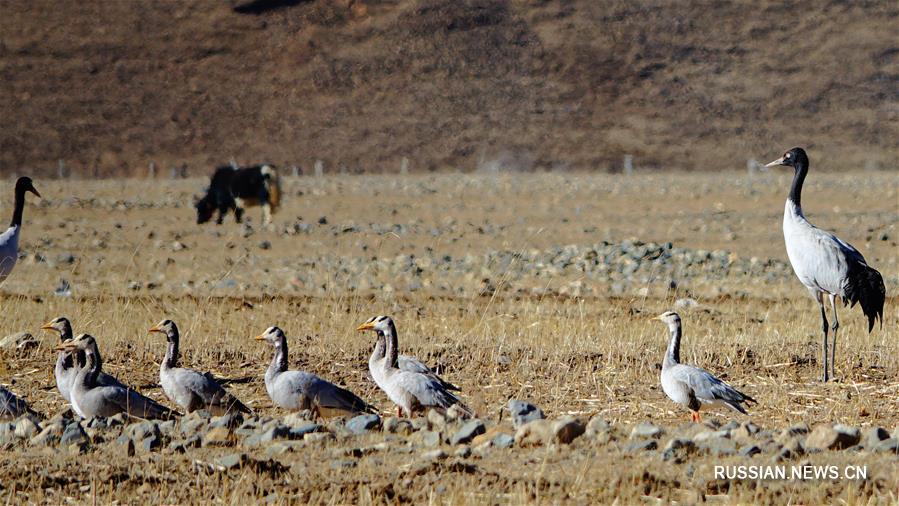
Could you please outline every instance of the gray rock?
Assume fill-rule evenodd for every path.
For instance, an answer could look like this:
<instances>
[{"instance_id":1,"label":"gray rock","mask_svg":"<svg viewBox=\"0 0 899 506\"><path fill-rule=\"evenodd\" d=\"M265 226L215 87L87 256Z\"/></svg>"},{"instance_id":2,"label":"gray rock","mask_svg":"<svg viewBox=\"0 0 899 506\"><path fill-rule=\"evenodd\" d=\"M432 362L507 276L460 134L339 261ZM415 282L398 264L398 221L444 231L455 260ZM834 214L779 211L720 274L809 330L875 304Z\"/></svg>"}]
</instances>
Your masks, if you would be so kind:
<instances>
[{"instance_id":1,"label":"gray rock","mask_svg":"<svg viewBox=\"0 0 899 506\"><path fill-rule=\"evenodd\" d=\"M305 410L297 412L293 412L287 415L283 419L283 423L288 426L295 427L304 425L311 421L314 421L314 414L309 410Z\"/></svg>"},{"instance_id":2,"label":"gray rock","mask_svg":"<svg viewBox=\"0 0 899 506\"><path fill-rule=\"evenodd\" d=\"M517 429L526 424L535 420L544 419L544 413L536 406L525 401L515 399L511 399L508 403L508 410L510 411L512 418L514 427Z\"/></svg>"},{"instance_id":3,"label":"gray rock","mask_svg":"<svg viewBox=\"0 0 899 506\"><path fill-rule=\"evenodd\" d=\"M174 434L175 424L175 420L168 420L168 421L157 423L157 428L158 426L159 431L163 436L170 437Z\"/></svg>"},{"instance_id":4,"label":"gray rock","mask_svg":"<svg viewBox=\"0 0 899 506\"><path fill-rule=\"evenodd\" d=\"M643 440L635 441L628 444L624 448L624 452L629 453L636 453L644 451L652 451L658 449L658 444L656 440L652 439L645 439Z\"/></svg>"},{"instance_id":5,"label":"gray rock","mask_svg":"<svg viewBox=\"0 0 899 506\"><path fill-rule=\"evenodd\" d=\"M414 431L430 430L430 426L429 422L426 418L418 417L411 420L412 427Z\"/></svg>"},{"instance_id":6,"label":"gray rock","mask_svg":"<svg viewBox=\"0 0 899 506\"><path fill-rule=\"evenodd\" d=\"M443 431L446 427L447 423L447 417L442 413L434 409L430 409L427 414L427 419L431 430Z\"/></svg>"},{"instance_id":7,"label":"gray rock","mask_svg":"<svg viewBox=\"0 0 899 506\"><path fill-rule=\"evenodd\" d=\"M442 460L447 457L447 453L439 448L435 450L429 451L422 454L421 457L424 460Z\"/></svg>"},{"instance_id":8,"label":"gray rock","mask_svg":"<svg viewBox=\"0 0 899 506\"><path fill-rule=\"evenodd\" d=\"M67 446L74 444L81 444L89 441L88 435L86 433L79 422L73 422L66 427L60 438L60 445Z\"/></svg>"},{"instance_id":9,"label":"gray rock","mask_svg":"<svg viewBox=\"0 0 899 506\"><path fill-rule=\"evenodd\" d=\"M742 457L751 457L762 452L762 451L757 445L750 444L743 447L738 451L738 455Z\"/></svg>"},{"instance_id":10,"label":"gray rock","mask_svg":"<svg viewBox=\"0 0 899 506\"><path fill-rule=\"evenodd\" d=\"M12 352L19 352L38 347L40 343L29 332L17 332L0 339L0 349Z\"/></svg>"},{"instance_id":11,"label":"gray rock","mask_svg":"<svg viewBox=\"0 0 899 506\"><path fill-rule=\"evenodd\" d=\"M269 443L275 440L284 439L288 438L290 434L290 429L288 426L279 424L265 430L261 429L261 431L245 439L244 444L248 446L255 446L266 443Z\"/></svg>"},{"instance_id":12,"label":"gray rock","mask_svg":"<svg viewBox=\"0 0 899 506\"><path fill-rule=\"evenodd\" d=\"M737 453L736 443L732 439L721 437L713 437L700 442L697 441L697 447L712 456L718 457L734 455Z\"/></svg>"},{"instance_id":13,"label":"gray rock","mask_svg":"<svg viewBox=\"0 0 899 506\"><path fill-rule=\"evenodd\" d=\"M152 421L145 421L141 422L137 422L127 426L123 432L125 434L133 440L137 442L141 441L150 435L157 437L161 436L161 432L157 423Z\"/></svg>"},{"instance_id":14,"label":"gray rock","mask_svg":"<svg viewBox=\"0 0 899 506\"><path fill-rule=\"evenodd\" d=\"M243 416L239 413L228 413L221 416L211 418L209 422L209 428L224 427L232 429L239 427L243 424Z\"/></svg>"},{"instance_id":15,"label":"gray rock","mask_svg":"<svg viewBox=\"0 0 899 506\"><path fill-rule=\"evenodd\" d=\"M206 447L209 446L230 446L234 444L234 441L230 430L224 427L218 427L208 430L202 437L202 446Z\"/></svg>"},{"instance_id":16,"label":"gray rock","mask_svg":"<svg viewBox=\"0 0 899 506\"><path fill-rule=\"evenodd\" d=\"M394 417L388 417L382 421L382 430L391 434L410 435L413 431L412 423L407 420L401 419Z\"/></svg>"},{"instance_id":17,"label":"gray rock","mask_svg":"<svg viewBox=\"0 0 899 506\"><path fill-rule=\"evenodd\" d=\"M180 429L181 436L188 437L196 434L206 427L207 421L202 418L188 415L181 419L179 430Z\"/></svg>"},{"instance_id":18,"label":"gray rock","mask_svg":"<svg viewBox=\"0 0 899 506\"><path fill-rule=\"evenodd\" d=\"M515 442L514 436L504 433L500 433L495 436L491 441L492 446L498 448L508 448L512 446Z\"/></svg>"},{"instance_id":19,"label":"gray rock","mask_svg":"<svg viewBox=\"0 0 899 506\"><path fill-rule=\"evenodd\" d=\"M126 435L122 434L116 439L115 444L124 451L127 457L133 457L135 454L135 445L133 440Z\"/></svg>"},{"instance_id":20,"label":"gray rock","mask_svg":"<svg viewBox=\"0 0 899 506\"><path fill-rule=\"evenodd\" d=\"M317 432L321 432L324 428L322 426L316 423L308 422L302 425L294 426L289 428L289 439L303 439L306 434Z\"/></svg>"},{"instance_id":21,"label":"gray rock","mask_svg":"<svg viewBox=\"0 0 899 506\"><path fill-rule=\"evenodd\" d=\"M868 449L874 449L878 447L883 440L889 439L890 435L883 427L873 427L866 430L864 438L864 446Z\"/></svg>"},{"instance_id":22,"label":"gray rock","mask_svg":"<svg viewBox=\"0 0 899 506\"><path fill-rule=\"evenodd\" d=\"M219 458L215 461L218 467L223 470L227 470L241 467L250 460L246 453L232 453Z\"/></svg>"},{"instance_id":23,"label":"gray rock","mask_svg":"<svg viewBox=\"0 0 899 506\"><path fill-rule=\"evenodd\" d=\"M362 414L364 415L359 415L349 420L346 424L346 429L352 433L358 435L363 434L371 430L377 429L380 425L380 417L375 414Z\"/></svg>"},{"instance_id":24,"label":"gray rock","mask_svg":"<svg viewBox=\"0 0 899 506\"><path fill-rule=\"evenodd\" d=\"M684 457L694 452L696 448L696 444L692 440L684 438L673 438L667 443L662 452L662 460L666 461L673 460L678 463L680 463Z\"/></svg>"},{"instance_id":25,"label":"gray rock","mask_svg":"<svg viewBox=\"0 0 899 506\"><path fill-rule=\"evenodd\" d=\"M304 435L303 440L304 441L310 444L315 444L333 440L336 438L332 433L326 432L315 432L313 433L308 433Z\"/></svg>"},{"instance_id":26,"label":"gray rock","mask_svg":"<svg viewBox=\"0 0 899 506\"><path fill-rule=\"evenodd\" d=\"M890 438L881 441L874 450L878 452L890 453L895 454L899 454L899 439L895 438Z\"/></svg>"},{"instance_id":27,"label":"gray rock","mask_svg":"<svg viewBox=\"0 0 899 506\"><path fill-rule=\"evenodd\" d=\"M486 428L483 422L477 419L472 419L463 424L450 438L450 444L455 445L470 443L475 437L486 432Z\"/></svg>"},{"instance_id":28,"label":"gray rock","mask_svg":"<svg viewBox=\"0 0 899 506\"><path fill-rule=\"evenodd\" d=\"M641 422L641 423L633 427L630 436L632 439L639 438L660 438L664 431L661 428L647 422Z\"/></svg>"},{"instance_id":29,"label":"gray rock","mask_svg":"<svg viewBox=\"0 0 899 506\"><path fill-rule=\"evenodd\" d=\"M786 436L790 436L804 435L809 433L810 431L808 424L804 423L800 423L791 426L783 431L782 435Z\"/></svg>"},{"instance_id":30,"label":"gray rock","mask_svg":"<svg viewBox=\"0 0 899 506\"><path fill-rule=\"evenodd\" d=\"M454 456L460 458L467 458L471 456L472 452L471 447L467 445L462 445L454 452Z\"/></svg>"},{"instance_id":31,"label":"gray rock","mask_svg":"<svg viewBox=\"0 0 899 506\"><path fill-rule=\"evenodd\" d=\"M571 416L565 416L553 422L552 428L553 438L553 442L565 444L569 444L582 435L585 431L585 425L579 420Z\"/></svg>"},{"instance_id":32,"label":"gray rock","mask_svg":"<svg viewBox=\"0 0 899 506\"><path fill-rule=\"evenodd\" d=\"M805 442L805 446L810 449L823 450L842 450L858 444L861 438L861 434L858 428L841 425L830 426L826 425L818 425L807 438Z\"/></svg>"},{"instance_id":33,"label":"gray rock","mask_svg":"<svg viewBox=\"0 0 899 506\"><path fill-rule=\"evenodd\" d=\"M612 427L606 420L601 417L597 415L590 419L586 427L586 435L592 437L611 431Z\"/></svg>"},{"instance_id":34,"label":"gray rock","mask_svg":"<svg viewBox=\"0 0 899 506\"><path fill-rule=\"evenodd\" d=\"M141 440L140 445L141 450L148 452L160 448L162 445L162 439L161 435L151 434Z\"/></svg>"},{"instance_id":35,"label":"gray rock","mask_svg":"<svg viewBox=\"0 0 899 506\"><path fill-rule=\"evenodd\" d=\"M21 416L15 423L14 433L17 438L24 439L30 439L40 432L41 428L30 416Z\"/></svg>"}]
</instances>

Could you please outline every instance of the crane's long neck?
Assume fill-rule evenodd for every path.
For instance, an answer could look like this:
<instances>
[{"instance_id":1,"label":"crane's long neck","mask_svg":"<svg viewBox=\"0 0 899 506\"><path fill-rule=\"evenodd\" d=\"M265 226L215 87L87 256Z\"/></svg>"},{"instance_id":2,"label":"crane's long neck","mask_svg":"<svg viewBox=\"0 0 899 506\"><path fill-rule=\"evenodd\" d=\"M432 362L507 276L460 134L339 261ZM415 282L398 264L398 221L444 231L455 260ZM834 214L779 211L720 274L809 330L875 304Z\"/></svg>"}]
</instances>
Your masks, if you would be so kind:
<instances>
[{"instance_id":1,"label":"crane's long neck","mask_svg":"<svg viewBox=\"0 0 899 506\"><path fill-rule=\"evenodd\" d=\"M681 323L671 323L669 326L670 336L669 343L663 365L665 367L678 364L680 363L680 344L682 333Z\"/></svg>"},{"instance_id":2,"label":"crane's long neck","mask_svg":"<svg viewBox=\"0 0 899 506\"><path fill-rule=\"evenodd\" d=\"M794 175L788 199L793 202L797 209L801 213L801 193L804 180L807 174L807 163L800 160L797 160L794 165Z\"/></svg>"},{"instance_id":3,"label":"crane's long neck","mask_svg":"<svg viewBox=\"0 0 899 506\"><path fill-rule=\"evenodd\" d=\"M385 333L386 349L387 365L392 368L398 368L398 351L397 332L395 326L391 323L388 330Z\"/></svg>"},{"instance_id":4,"label":"crane's long neck","mask_svg":"<svg viewBox=\"0 0 899 506\"><path fill-rule=\"evenodd\" d=\"M179 336L177 332L172 332L167 335L167 351L162 366L166 368L173 368L177 367L179 355Z\"/></svg>"},{"instance_id":5,"label":"crane's long neck","mask_svg":"<svg viewBox=\"0 0 899 506\"><path fill-rule=\"evenodd\" d=\"M25 199L25 191L17 188L15 193L14 208L12 219L9 227L19 226L21 225Z\"/></svg>"}]
</instances>

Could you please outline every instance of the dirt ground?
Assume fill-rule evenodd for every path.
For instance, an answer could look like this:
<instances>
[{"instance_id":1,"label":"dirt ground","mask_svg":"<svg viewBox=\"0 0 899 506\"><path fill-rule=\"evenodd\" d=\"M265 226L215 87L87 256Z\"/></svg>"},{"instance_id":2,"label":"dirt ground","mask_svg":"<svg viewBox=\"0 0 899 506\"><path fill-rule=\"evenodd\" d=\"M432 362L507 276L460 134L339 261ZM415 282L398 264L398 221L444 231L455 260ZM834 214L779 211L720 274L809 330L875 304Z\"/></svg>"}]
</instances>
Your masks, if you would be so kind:
<instances>
[{"instance_id":1,"label":"dirt ground","mask_svg":"<svg viewBox=\"0 0 899 506\"><path fill-rule=\"evenodd\" d=\"M367 361L373 342L353 329L372 315L389 314L397 321L401 350L440 368L480 417L500 426L510 425L504 406L510 398L526 399L541 407L550 419L569 413L585 421L599 415L622 433L620 445L580 437L571 445L497 450L475 458L423 459L418 449L379 433L305 447L302 451L271 457L264 448L246 449L255 464L221 472L212 463L233 449L200 448L180 454L164 450L128 456L115 444L96 444L78 455L57 448L18 448L5 454L0 469L0 495L8 502L153 502L430 503L446 504L701 501L781 503L896 502L898 457L877 453L808 453L801 462L869 466L868 480L720 481L711 476L713 464L745 461L746 457L699 455L679 465L661 460L658 453L634 454L621 450L630 426L648 420L675 434L690 415L667 399L657 382L668 331L650 318L691 297L697 305L678 309L686 324L682 359L705 367L759 400L747 417L712 410L705 420L747 421L775 431L796 424L838 423L899 433L899 247L899 185L893 173L811 174L803 196L809 220L853 243L884 276L888 292L883 325L868 335L860 309L842 309L835 382L819 383L820 324L814 304L791 273L773 269L765 278L737 270L679 279L675 285L634 277L597 277L562 268L555 277L534 266L478 265L492 253L636 241L673 244L689 251L726 251L734 261L786 262L780 223L789 175L772 172L749 179L742 173L599 176L532 175L523 177L470 175L285 178L286 201L270 228L259 227L260 210L248 210L250 225L196 226L191 201L203 180L35 181L45 199L28 199L18 266L2 287L0 336L28 330L40 339L40 346L23 352L5 351L0 380L47 417L66 409L52 381L55 337L38 330L43 322L63 314L99 340L106 370L165 403L157 378L165 343L146 329L166 317L182 328L183 363L229 380L228 389L262 415L281 416L266 397L262 376L271 352L251 338L272 324L283 327L291 343L290 367L313 371L352 390L387 414L394 408L368 377ZM387 441L387 447L355 458L353 450ZM474 258L439 270L439 258ZM62 278L70 284L71 296L53 294ZM562 290L580 281L581 296ZM752 462L770 463L763 454Z\"/></svg>"}]
</instances>

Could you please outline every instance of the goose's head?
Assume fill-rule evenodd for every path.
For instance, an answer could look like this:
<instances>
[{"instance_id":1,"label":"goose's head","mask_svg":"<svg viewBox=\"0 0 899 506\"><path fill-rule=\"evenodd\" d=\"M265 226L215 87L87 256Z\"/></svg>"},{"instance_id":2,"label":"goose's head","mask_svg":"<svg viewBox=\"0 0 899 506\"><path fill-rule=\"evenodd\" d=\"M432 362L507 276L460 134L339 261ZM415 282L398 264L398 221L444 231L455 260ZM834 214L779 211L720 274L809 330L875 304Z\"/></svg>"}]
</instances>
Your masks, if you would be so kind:
<instances>
[{"instance_id":1,"label":"goose's head","mask_svg":"<svg viewBox=\"0 0 899 506\"><path fill-rule=\"evenodd\" d=\"M379 316L375 316L371 318L357 327L356 331L373 331L380 335L382 334L395 333L395 328L394 323L391 317L381 315Z\"/></svg>"},{"instance_id":2,"label":"goose's head","mask_svg":"<svg viewBox=\"0 0 899 506\"><path fill-rule=\"evenodd\" d=\"M148 330L151 333L156 332L160 333L165 334L168 340L171 341L178 338L179 335L177 326L171 319L166 319L161 321L157 324Z\"/></svg>"},{"instance_id":3,"label":"goose's head","mask_svg":"<svg viewBox=\"0 0 899 506\"><path fill-rule=\"evenodd\" d=\"M22 176L17 180L15 189L16 195L24 195L25 192L30 192L40 198L41 196L38 191L34 188L32 179L26 176Z\"/></svg>"},{"instance_id":4,"label":"goose's head","mask_svg":"<svg viewBox=\"0 0 899 506\"><path fill-rule=\"evenodd\" d=\"M41 329L46 330L51 330L59 333L61 338L64 339L71 338L72 332L70 321L65 317L61 316L53 319L42 325Z\"/></svg>"},{"instance_id":5,"label":"goose's head","mask_svg":"<svg viewBox=\"0 0 899 506\"><path fill-rule=\"evenodd\" d=\"M677 326L681 326L681 319L679 315L675 312L671 311L667 311L652 319L663 321L662 322L666 323L670 327Z\"/></svg>"},{"instance_id":6,"label":"goose's head","mask_svg":"<svg viewBox=\"0 0 899 506\"><path fill-rule=\"evenodd\" d=\"M286 339L284 332L278 326L273 326L268 328L261 334L255 337L254 339L259 341L263 341L267 342L270 346L280 346L282 340Z\"/></svg>"},{"instance_id":7,"label":"goose's head","mask_svg":"<svg viewBox=\"0 0 899 506\"><path fill-rule=\"evenodd\" d=\"M96 348L96 341L93 336L86 334L81 334L73 339L67 339L54 349L58 351L75 351L77 350L84 351Z\"/></svg>"},{"instance_id":8,"label":"goose's head","mask_svg":"<svg viewBox=\"0 0 899 506\"><path fill-rule=\"evenodd\" d=\"M767 164L766 167L787 166L796 167L797 165L808 166L808 158L806 152L801 147L796 147L784 153L782 157Z\"/></svg>"}]
</instances>

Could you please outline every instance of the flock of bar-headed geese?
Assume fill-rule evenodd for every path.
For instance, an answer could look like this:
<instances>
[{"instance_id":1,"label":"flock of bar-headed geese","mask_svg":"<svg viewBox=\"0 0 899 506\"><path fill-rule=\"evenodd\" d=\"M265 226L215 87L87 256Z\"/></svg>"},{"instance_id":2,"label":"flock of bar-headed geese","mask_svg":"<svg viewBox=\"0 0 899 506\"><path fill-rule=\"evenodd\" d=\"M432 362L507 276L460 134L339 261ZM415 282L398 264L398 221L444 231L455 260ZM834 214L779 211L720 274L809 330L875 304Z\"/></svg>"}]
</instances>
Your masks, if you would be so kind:
<instances>
[{"instance_id":1,"label":"flock of bar-headed geese","mask_svg":"<svg viewBox=\"0 0 899 506\"><path fill-rule=\"evenodd\" d=\"M784 212L783 229L787 252L796 275L818 304L823 322L822 381L832 378L838 326L836 298L851 306L860 304L869 324L869 333L878 319L882 322L885 288L880 272L869 266L860 252L834 235L809 224L801 209L801 189L810 164L804 149L794 148L766 166L792 166L794 175ZM80 418L107 417L122 413L145 419L170 418L181 413L149 398L102 371L102 358L95 338L87 334L74 335L69 320L60 316L41 327L59 333L60 341L54 372L58 391ZM432 409L443 411L455 410L460 418L475 414L454 394L460 390L417 359L399 353L396 325L389 316L375 316L358 326L357 330L375 332L376 342L368 363L371 378L396 406L398 416L409 416ZM273 404L288 411L308 410L320 418L378 411L357 395L308 371L288 370L288 338L280 328L272 326L255 338L273 347L273 358L264 375L266 390ZM745 404L755 401L702 368L680 363L682 326L679 314L669 311L655 318L669 326L668 346L662 362L661 385L669 399L690 409L692 421L700 421L699 411L703 406L721 405L745 414ZM252 411L209 373L179 366L179 331L175 323L167 318L148 330L165 336L168 347L160 366L159 382L167 398L184 413L204 409L215 415ZM9 229L0 236L0 283L11 273L16 261L26 191L39 195L30 178L22 177L16 183L13 219ZM30 410L27 404L8 390L0 386L0 418L13 419ZM830 303L833 322L829 327L824 300Z\"/></svg>"}]
</instances>

